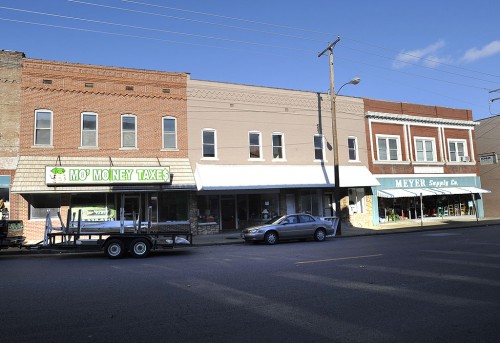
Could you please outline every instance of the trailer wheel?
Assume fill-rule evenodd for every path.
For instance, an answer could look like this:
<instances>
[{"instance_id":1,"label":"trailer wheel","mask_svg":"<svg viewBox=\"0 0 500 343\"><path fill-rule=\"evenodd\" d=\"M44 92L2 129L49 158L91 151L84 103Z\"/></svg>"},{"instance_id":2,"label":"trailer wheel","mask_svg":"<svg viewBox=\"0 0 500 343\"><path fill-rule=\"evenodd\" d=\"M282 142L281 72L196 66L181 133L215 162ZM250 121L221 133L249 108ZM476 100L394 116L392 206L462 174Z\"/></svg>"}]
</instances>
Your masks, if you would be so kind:
<instances>
[{"instance_id":1,"label":"trailer wheel","mask_svg":"<svg viewBox=\"0 0 500 343\"><path fill-rule=\"evenodd\" d=\"M142 258L146 257L149 253L151 248L151 246L148 240L144 238L138 238L134 240L133 240L130 246L130 252L134 258Z\"/></svg>"},{"instance_id":2,"label":"trailer wheel","mask_svg":"<svg viewBox=\"0 0 500 343\"><path fill-rule=\"evenodd\" d=\"M113 239L106 243L104 251L108 258L112 259L116 259L122 257L124 253L124 244L122 240L117 239Z\"/></svg>"}]
</instances>

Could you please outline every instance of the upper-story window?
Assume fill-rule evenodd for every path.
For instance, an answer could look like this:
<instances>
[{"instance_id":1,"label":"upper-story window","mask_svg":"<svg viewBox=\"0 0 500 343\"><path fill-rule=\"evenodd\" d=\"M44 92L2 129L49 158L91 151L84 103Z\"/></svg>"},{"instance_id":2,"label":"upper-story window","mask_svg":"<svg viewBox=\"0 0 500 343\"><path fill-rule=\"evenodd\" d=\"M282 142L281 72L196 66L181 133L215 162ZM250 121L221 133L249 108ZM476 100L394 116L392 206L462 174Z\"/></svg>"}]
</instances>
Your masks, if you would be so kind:
<instances>
[{"instance_id":1,"label":"upper-story window","mask_svg":"<svg viewBox=\"0 0 500 343\"><path fill-rule=\"evenodd\" d=\"M52 126L53 112L49 110L36 110L35 113L34 141L34 145L52 145Z\"/></svg>"},{"instance_id":2,"label":"upper-story window","mask_svg":"<svg viewBox=\"0 0 500 343\"><path fill-rule=\"evenodd\" d=\"M349 161L359 161L358 154L358 147L357 138L352 136L350 137L348 137L348 145Z\"/></svg>"},{"instance_id":3,"label":"upper-story window","mask_svg":"<svg viewBox=\"0 0 500 343\"><path fill-rule=\"evenodd\" d=\"M163 120L163 149L177 149L177 127L176 118L170 117L165 117L161 120Z\"/></svg>"},{"instance_id":4,"label":"upper-story window","mask_svg":"<svg viewBox=\"0 0 500 343\"><path fill-rule=\"evenodd\" d=\"M434 162L438 159L436 157L435 138L425 138L415 137L415 141L416 159L417 162Z\"/></svg>"},{"instance_id":5,"label":"upper-story window","mask_svg":"<svg viewBox=\"0 0 500 343\"><path fill-rule=\"evenodd\" d=\"M389 136L377 135L377 142L378 160L383 161L401 161L401 153L400 140L399 136Z\"/></svg>"},{"instance_id":6,"label":"upper-story window","mask_svg":"<svg viewBox=\"0 0 500 343\"><path fill-rule=\"evenodd\" d=\"M252 159L261 159L262 157L262 151L261 136L260 132L249 132L249 158Z\"/></svg>"},{"instance_id":7,"label":"upper-story window","mask_svg":"<svg viewBox=\"0 0 500 343\"><path fill-rule=\"evenodd\" d=\"M216 158L217 156L216 141L216 131L213 129L203 129L202 132L202 152L203 158Z\"/></svg>"},{"instance_id":8,"label":"upper-story window","mask_svg":"<svg viewBox=\"0 0 500 343\"><path fill-rule=\"evenodd\" d=\"M313 139L314 149L314 159L317 160L324 160L324 139L323 135L316 134Z\"/></svg>"},{"instance_id":9,"label":"upper-story window","mask_svg":"<svg viewBox=\"0 0 500 343\"><path fill-rule=\"evenodd\" d=\"M136 148L137 144L137 130L136 115L122 115L121 119L122 123L121 139L122 143L122 148Z\"/></svg>"},{"instance_id":10,"label":"upper-story window","mask_svg":"<svg viewBox=\"0 0 500 343\"><path fill-rule=\"evenodd\" d=\"M280 160L285 158L284 151L284 135L281 133L273 133L272 136L272 147L273 159Z\"/></svg>"},{"instance_id":11,"label":"upper-story window","mask_svg":"<svg viewBox=\"0 0 500 343\"><path fill-rule=\"evenodd\" d=\"M469 162L469 157L467 151L466 141L461 139L450 139L449 141L448 139L449 155L449 161L452 162Z\"/></svg>"},{"instance_id":12,"label":"upper-story window","mask_svg":"<svg viewBox=\"0 0 500 343\"><path fill-rule=\"evenodd\" d=\"M98 142L97 139L98 136L97 131L98 126L97 125L97 114L92 112L85 112L81 114L81 147L97 147Z\"/></svg>"}]
</instances>

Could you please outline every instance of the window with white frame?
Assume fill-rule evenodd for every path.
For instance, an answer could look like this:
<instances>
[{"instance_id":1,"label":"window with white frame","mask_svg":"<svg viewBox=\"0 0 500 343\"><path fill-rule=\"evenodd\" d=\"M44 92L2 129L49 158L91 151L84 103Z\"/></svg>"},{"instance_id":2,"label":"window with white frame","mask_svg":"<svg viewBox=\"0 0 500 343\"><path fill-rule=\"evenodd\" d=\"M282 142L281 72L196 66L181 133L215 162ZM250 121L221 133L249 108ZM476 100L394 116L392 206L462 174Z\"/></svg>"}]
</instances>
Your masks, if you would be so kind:
<instances>
[{"instance_id":1,"label":"window with white frame","mask_svg":"<svg viewBox=\"0 0 500 343\"><path fill-rule=\"evenodd\" d=\"M203 129L202 132L202 154L203 158L216 158L217 156L216 151L217 153L216 144L216 130L212 129Z\"/></svg>"},{"instance_id":2,"label":"window with white frame","mask_svg":"<svg viewBox=\"0 0 500 343\"><path fill-rule=\"evenodd\" d=\"M358 161L358 150L357 137L351 136L352 137L348 137L348 149L349 161Z\"/></svg>"},{"instance_id":3,"label":"window with white frame","mask_svg":"<svg viewBox=\"0 0 500 343\"><path fill-rule=\"evenodd\" d=\"M249 132L249 158L252 159L261 159L262 157L262 147L261 136L260 132Z\"/></svg>"},{"instance_id":4,"label":"window with white frame","mask_svg":"<svg viewBox=\"0 0 500 343\"><path fill-rule=\"evenodd\" d=\"M467 151L466 140L456 139L450 139L449 141L448 139L449 157L449 161L452 162L467 162L469 161L469 157Z\"/></svg>"},{"instance_id":5,"label":"window with white frame","mask_svg":"<svg viewBox=\"0 0 500 343\"><path fill-rule=\"evenodd\" d=\"M377 141L378 161L401 161L401 155L400 136L391 136L377 135Z\"/></svg>"},{"instance_id":6,"label":"window with white frame","mask_svg":"<svg viewBox=\"0 0 500 343\"><path fill-rule=\"evenodd\" d=\"M324 139L323 135L316 134L313 139L314 149L314 159L317 160L324 160Z\"/></svg>"},{"instance_id":7,"label":"window with white frame","mask_svg":"<svg viewBox=\"0 0 500 343\"><path fill-rule=\"evenodd\" d=\"M164 117L162 118L163 126L162 124L163 136L163 149L177 149L177 131L176 118L172 117Z\"/></svg>"},{"instance_id":8,"label":"window with white frame","mask_svg":"<svg viewBox=\"0 0 500 343\"><path fill-rule=\"evenodd\" d=\"M121 119L122 123L121 138L122 145L121 143L122 148L136 148L137 144L137 136L136 132L137 128L136 117L135 115L122 115Z\"/></svg>"},{"instance_id":9,"label":"window with white frame","mask_svg":"<svg viewBox=\"0 0 500 343\"><path fill-rule=\"evenodd\" d=\"M281 133L273 133L272 136L272 147L273 159L283 159L285 158L284 153L284 135Z\"/></svg>"},{"instance_id":10,"label":"window with white frame","mask_svg":"<svg viewBox=\"0 0 500 343\"><path fill-rule=\"evenodd\" d=\"M97 114L92 112L83 112L81 115L81 147L97 147L98 142L97 139L98 135L97 134Z\"/></svg>"},{"instance_id":11,"label":"window with white frame","mask_svg":"<svg viewBox=\"0 0 500 343\"><path fill-rule=\"evenodd\" d=\"M36 110L35 113L34 139L34 145L52 145L52 126L53 112L49 110Z\"/></svg>"},{"instance_id":12,"label":"window with white frame","mask_svg":"<svg viewBox=\"0 0 500 343\"><path fill-rule=\"evenodd\" d=\"M416 161L419 162L434 162L438 159L436 157L436 153L435 138L429 138L415 137L415 141Z\"/></svg>"}]
</instances>

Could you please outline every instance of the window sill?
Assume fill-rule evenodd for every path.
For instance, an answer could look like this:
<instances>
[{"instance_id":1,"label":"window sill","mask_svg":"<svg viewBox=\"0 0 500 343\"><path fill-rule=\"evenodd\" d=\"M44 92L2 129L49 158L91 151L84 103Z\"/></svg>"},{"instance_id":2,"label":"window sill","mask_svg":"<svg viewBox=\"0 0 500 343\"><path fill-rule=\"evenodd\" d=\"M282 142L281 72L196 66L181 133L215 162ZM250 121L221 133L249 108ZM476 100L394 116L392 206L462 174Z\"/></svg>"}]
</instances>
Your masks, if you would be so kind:
<instances>
[{"instance_id":1,"label":"window sill","mask_svg":"<svg viewBox=\"0 0 500 343\"><path fill-rule=\"evenodd\" d=\"M163 148L161 149L160 150L160 151L165 152L177 152L180 150L176 148Z\"/></svg>"},{"instance_id":2,"label":"window sill","mask_svg":"<svg viewBox=\"0 0 500 343\"><path fill-rule=\"evenodd\" d=\"M348 160L348 163L361 163L361 161L359 160Z\"/></svg>"},{"instance_id":3,"label":"window sill","mask_svg":"<svg viewBox=\"0 0 500 343\"><path fill-rule=\"evenodd\" d=\"M217 161L220 159L216 157L202 157L201 160L206 161Z\"/></svg>"},{"instance_id":4,"label":"window sill","mask_svg":"<svg viewBox=\"0 0 500 343\"><path fill-rule=\"evenodd\" d=\"M122 147L118 149L121 151L136 151L140 150L136 147Z\"/></svg>"},{"instance_id":5,"label":"window sill","mask_svg":"<svg viewBox=\"0 0 500 343\"><path fill-rule=\"evenodd\" d=\"M287 160L285 159L272 159L272 162L283 163L287 162Z\"/></svg>"},{"instance_id":6,"label":"window sill","mask_svg":"<svg viewBox=\"0 0 500 343\"><path fill-rule=\"evenodd\" d=\"M439 166L443 166L445 164L444 162L430 161L413 161L412 163L415 165L426 165Z\"/></svg>"},{"instance_id":7,"label":"window sill","mask_svg":"<svg viewBox=\"0 0 500 343\"><path fill-rule=\"evenodd\" d=\"M373 164L387 165L390 164L409 165L412 163L409 161L374 161Z\"/></svg>"},{"instance_id":8,"label":"window sill","mask_svg":"<svg viewBox=\"0 0 500 343\"><path fill-rule=\"evenodd\" d=\"M476 165L476 162L474 161L470 161L472 162L446 162L446 165L461 165L472 166Z\"/></svg>"},{"instance_id":9,"label":"window sill","mask_svg":"<svg viewBox=\"0 0 500 343\"><path fill-rule=\"evenodd\" d=\"M266 160L262 158L261 158L249 158L248 161L257 162L262 162Z\"/></svg>"},{"instance_id":10,"label":"window sill","mask_svg":"<svg viewBox=\"0 0 500 343\"><path fill-rule=\"evenodd\" d=\"M54 146L52 145L32 145L31 148L40 149L54 149Z\"/></svg>"}]
</instances>

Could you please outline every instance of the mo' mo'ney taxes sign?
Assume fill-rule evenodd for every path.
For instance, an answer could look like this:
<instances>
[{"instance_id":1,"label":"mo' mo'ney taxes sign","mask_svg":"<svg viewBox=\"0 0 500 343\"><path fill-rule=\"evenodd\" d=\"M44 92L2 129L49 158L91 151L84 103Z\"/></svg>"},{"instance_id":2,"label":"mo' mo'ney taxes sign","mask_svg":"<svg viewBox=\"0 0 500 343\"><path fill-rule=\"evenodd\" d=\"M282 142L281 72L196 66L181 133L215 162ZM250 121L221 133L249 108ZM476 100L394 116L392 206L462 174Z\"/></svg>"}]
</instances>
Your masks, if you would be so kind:
<instances>
[{"instance_id":1,"label":"mo' mo'ney taxes sign","mask_svg":"<svg viewBox=\"0 0 500 343\"><path fill-rule=\"evenodd\" d=\"M73 184L98 184L133 183L137 184L152 183L170 183L170 167L98 167L76 166L46 166L46 185Z\"/></svg>"}]
</instances>

